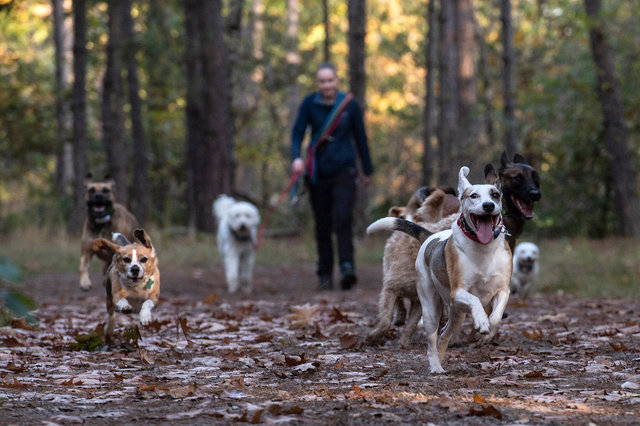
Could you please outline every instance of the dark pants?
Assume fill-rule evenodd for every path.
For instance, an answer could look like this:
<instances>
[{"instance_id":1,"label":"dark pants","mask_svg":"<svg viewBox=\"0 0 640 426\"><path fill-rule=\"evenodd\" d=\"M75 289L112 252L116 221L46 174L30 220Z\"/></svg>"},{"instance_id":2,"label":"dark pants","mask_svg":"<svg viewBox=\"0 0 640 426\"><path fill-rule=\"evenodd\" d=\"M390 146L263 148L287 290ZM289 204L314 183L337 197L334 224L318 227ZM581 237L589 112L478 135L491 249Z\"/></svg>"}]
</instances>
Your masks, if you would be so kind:
<instances>
[{"instance_id":1,"label":"dark pants","mask_svg":"<svg viewBox=\"0 0 640 426\"><path fill-rule=\"evenodd\" d=\"M348 169L330 178L317 178L316 183L309 183L311 203L315 221L315 235L319 259L317 272L319 276L332 276L334 262L333 255L332 232L336 232L338 253L338 257L340 264L347 262L353 263L352 213L355 197L357 172L353 169Z\"/></svg>"}]
</instances>

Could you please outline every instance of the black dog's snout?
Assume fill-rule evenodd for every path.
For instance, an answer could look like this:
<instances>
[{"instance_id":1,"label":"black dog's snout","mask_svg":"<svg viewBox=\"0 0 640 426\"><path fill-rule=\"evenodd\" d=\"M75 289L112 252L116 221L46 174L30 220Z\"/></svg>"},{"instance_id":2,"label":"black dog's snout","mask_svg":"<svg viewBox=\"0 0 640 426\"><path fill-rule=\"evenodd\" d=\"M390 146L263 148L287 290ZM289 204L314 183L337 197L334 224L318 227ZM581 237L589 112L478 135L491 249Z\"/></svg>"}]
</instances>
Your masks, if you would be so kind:
<instances>
[{"instance_id":1,"label":"black dog's snout","mask_svg":"<svg viewBox=\"0 0 640 426\"><path fill-rule=\"evenodd\" d=\"M531 200L535 201L539 201L541 198L541 193L539 189L533 189L529 191L529 196Z\"/></svg>"},{"instance_id":2,"label":"black dog's snout","mask_svg":"<svg viewBox=\"0 0 640 426\"><path fill-rule=\"evenodd\" d=\"M130 267L132 268L130 269L132 274L137 275L140 271L140 267L138 265L134 265Z\"/></svg>"},{"instance_id":3,"label":"black dog's snout","mask_svg":"<svg viewBox=\"0 0 640 426\"><path fill-rule=\"evenodd\" d=\"M487 213L492 213L495 207L495 204L491 202L485 202L482 204L483 210Z\"/></svg>"}]
</instances>

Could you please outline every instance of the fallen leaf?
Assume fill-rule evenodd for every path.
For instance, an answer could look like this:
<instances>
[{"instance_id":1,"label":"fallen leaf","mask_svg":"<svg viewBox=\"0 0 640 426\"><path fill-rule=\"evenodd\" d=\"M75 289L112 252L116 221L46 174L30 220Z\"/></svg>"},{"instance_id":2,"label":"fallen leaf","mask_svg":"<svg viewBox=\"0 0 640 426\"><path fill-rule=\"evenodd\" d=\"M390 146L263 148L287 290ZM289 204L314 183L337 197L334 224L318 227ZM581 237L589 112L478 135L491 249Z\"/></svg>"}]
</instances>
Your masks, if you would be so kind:
<instances>
[{"instance_id":1,"label":"fallen leaf","mask_svg":"<svg viewBox=\"0 0 640 426\"><path fill-rule=\"evenodd\" d=\"M345 334L339 338L340 343L343 348L348 349L354 348L359 342L359 337L353 334L348 333L346 334Z\"/></svg>"},{"instance_id":2,"label":"fallen leaf","mask_svg":"<svg viewBox=\"0 0 640 426\"><path fill-rule=\"evenodd\" d=\"M271 342L273 338L273 336L269 334L260 334L262 335L258 335L254 340L255 343L258 343Z\"/></svg>"},{"instance_id":3,"label":"fallen leaf","mask_svg":"<svg viewBox=\"0 0 640 426\"><path fill-rule=\"evenodd\" d=\"M329 315L331 320L331 322L335 323L340 322L351 323L354 322L350 320L347 315L343 314L337 307L333 307Z\"/></svg>"},{"instance_id":4,"label":"fallen leaf","mask_svg":"<svg viewBox=\"0 0 640 426\"><path fill-rule=\"evenodd\" d=\"M478 394L474 394L473 397L473 401L476 403L486 403L486 398L485 398Z\"/></svg>"},{"instance_id":5,"label":"fallen leaf","mask_svg":"<svg viewBox=\"0 0 640 426\"><path fill-rule=\"evenodd\" d=\"M623 351L627 351L629 348L622 342L617 343L613 342L609 342L610 346L617 352Z\"/></svg>"},{"instance_id":6,"label":"fallen leaf","mask_svg":"<svg viewBox=\"0 0 640 426\"><path fill-rule=\"evenodd\" d=\"M62 383L59 384L65 386L82 385L83 383L83 381L79 380L75 382L74 381L74 377L71 377L69 380L60 382Z\"/></svg>"},{"instance_id":7,"label":"fallen leaf","mask_svg":"<svg viewBox=\"0 0 640 426\"><path fill-rule=\"evenodd\" d=\"M3 367L2 368L6 370L11 371L15 373L20 373L26 371L28 367L26 363L22 363L21 365L16 364L13 359L9 361L8 361L7 365Z\"/></svg>"},{"instance_id":8,"label":"fallen leaf","mask_svg":"<svg viewBox=\"0 0 640 426\"><path fill-rule=\"evenodd\" d=\"M290 307L293 313L286 316L287 319L291 321L291 328L302 328L311 325L315 325L315 319L319 313L320 309L320 306L316 304L312 305L308 303L304 305L297 305Z\"/></svg>"},{"instance_id":9,"label":"fallen leaf","mask_svg":"<svg viewBox=\"0 0 640 426\"><path fill-rule=\"evenodd\" d=\"M388 370L384 369L386 370L382 370L378 375L372 376L369 377L369 380L377 380L385 376L388 372Z\"/></svg>"},{"instance_id":10,"label":"fallen leaf","mask_svg":"<svg viewBox=\"0 0 640 426\"><path fill-rule=\"evenodd\" d=\"M218 293L214 293L216 292L210 294L202 301L206 304L215 304L218 299Z\"/></svg>"},{"instance_id":11,"label":"fallen leaf","mask_svg":"<svg viewBox=\"0 0 640 426\"><path fill-rule=\"evenodd\" d=\"M2 383L2 385L1 386L5 388L21 388L25 387L25 384L22 383L17 380L18 379L14 377L13 380L13 382L9 383Z\"/></svg>"},{"instance_id":12,"label":"fallen leaf","mask_svg":"<svg viewBox=\"0 0 640 426\"><path fill-rule=\"evenodd\" d=\"M537 340L541 338L543 334L541 330L539 329L535 329L531 330L524 330L522 333L524 336L530 339Z\"/></svg>"},{"instance_id":13,"label":"fallen leaf","mask_svg":"<svg viewBox=\"0 0 640 426\"><path fill-rule=\"evenodd\" d=\"M264 410L260 409L255 412L252 418L249 422L252 424L256 424L261 423L261 416Z\"/></svg>"},{"instance_id":14,"label":"fallen leaf","mask_svg":"<svg viewBox=\"0 0 640 426\"><path fill-rule=\"evenodd\" d=\"M304 412L303 408L300 407L296 405L294 406L289 408L282 411L282 414L289 415L293 414L294 415L299 415L303 413Z\"/></svg>"},{"instance_id":15,"label":"fallen leaf","mask_svg":"<svg viewBox=\"0 0 640 426\"><path fill-rule=\"evenodd\" d=\"M188 346L189 345L193 344L189 337L189 331L187 323L187 318L178 316L178 322L187 342Z\"/></svg>"},{"instance_id":16,"label":"fallen leaf","mask_svg":"<svg viewBox=\"0 0 640 426\"><path fill-rule=\"evenodd\" d=\"M306 357L304 353L303 353L299 356L285 356L285 362L287 366L292 367L307 363Z\"/></svg>"},{"instance_id":17,"label":"fallen leaf","mask_svg":"<svg viewBox=\"0 0 640 426\"><path fill-rule=\"evenodd\" d=\"M544 378L543 371L531 371L533 372L529 372L524 375L525 378Z\"/></svg>"},{"instance_id":18,"label":"fallen leaf","mask_svg":"<svg viewBox=\"0 0 640 426\"><path fill-rule=\"evenodd\" d=\"M148 392L152 392L156 390L157 385L155 384L150 385L142 383L142 384L139 385L138 389L139 391Z\"/></svg>"},{"instance_id":19,"label":"fallen leaf","mask_svg":"<svg viewBox=\"0 0 640 426\"><path fill-rule=\"evenodd\" d=\"M479 410L472 406L469 411L468 416L490 416L500 420L502 419L502 415L500 411L496 409L493 405L482 405Z\"/></svg>"}]
</instances>

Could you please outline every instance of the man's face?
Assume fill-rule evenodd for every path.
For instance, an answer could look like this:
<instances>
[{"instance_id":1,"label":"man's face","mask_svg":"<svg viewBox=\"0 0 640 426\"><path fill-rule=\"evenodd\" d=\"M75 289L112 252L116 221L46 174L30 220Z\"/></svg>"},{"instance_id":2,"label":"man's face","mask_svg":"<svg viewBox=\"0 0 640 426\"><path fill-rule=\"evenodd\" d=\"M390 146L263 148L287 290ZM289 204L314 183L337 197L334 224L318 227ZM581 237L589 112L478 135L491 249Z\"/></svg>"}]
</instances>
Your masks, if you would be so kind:
<instances>
[{"instance_id":1,"label":"man's face","mask_svg":"<svg viewBox=\"0 0 640 426\"><path fill-rule=\"evenodd\" d=\"M331 98L335 97L337 93L338 77L332 69L328 68L322 68L317 72L316 77L316 81L318 88L321 93L323 98Z\"/></svg>"}]
</instances>

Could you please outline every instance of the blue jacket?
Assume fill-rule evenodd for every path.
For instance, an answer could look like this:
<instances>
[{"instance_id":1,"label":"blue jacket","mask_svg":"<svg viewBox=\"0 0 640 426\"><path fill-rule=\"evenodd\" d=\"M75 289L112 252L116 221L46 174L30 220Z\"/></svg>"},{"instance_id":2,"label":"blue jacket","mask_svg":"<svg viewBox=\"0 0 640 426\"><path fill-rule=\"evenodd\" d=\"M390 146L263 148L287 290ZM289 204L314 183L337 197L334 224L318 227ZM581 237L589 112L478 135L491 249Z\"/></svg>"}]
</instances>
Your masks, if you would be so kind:
<instances>
[{"instance_id":1,"label":"blue jacket","mask_svg":"<svg viewBox=\"0 0 640 426\"><path fill-rule=\"evenodd\" d=\"M356 100L352 99L344 111L334 132L321 146L316 155L317 177L330 177L347 168L356 168L356 148L360 158L364 174L368 176L372 174L373 168L370 157L364 125L362 111ZM308 126L310 126L312 139L317 138L327 117L335 105L324 104L320 92L315 92L305 97L299 108L297 117L294 124L291 135L291 160L301 157L301 146Z\"/></svg>"}]
</instances>

